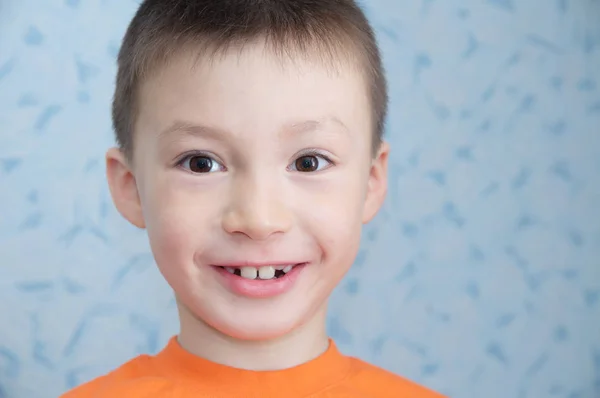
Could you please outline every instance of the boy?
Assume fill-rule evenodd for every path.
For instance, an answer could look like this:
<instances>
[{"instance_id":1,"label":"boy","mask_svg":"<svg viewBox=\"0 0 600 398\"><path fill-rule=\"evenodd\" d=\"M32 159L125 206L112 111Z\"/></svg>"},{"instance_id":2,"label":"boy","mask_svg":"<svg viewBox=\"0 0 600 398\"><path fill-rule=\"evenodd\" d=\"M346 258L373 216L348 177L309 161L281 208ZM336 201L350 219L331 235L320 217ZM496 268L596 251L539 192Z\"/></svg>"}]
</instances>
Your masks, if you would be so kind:
<instances>
[{"instance_id":1,"label":"boy","mask_svg":"<svg viewBox=\"0 0 600 398\"><path fill-rule=\"evenodd\" d=\"M134 225L147 230L156 263L177 297L181 331L158 356L140 356L113 372L69 392L64 397L397 397L428 398L440 396L390 373L340 353L326 335L325 326L327 298L353 262L358 249L361 225L372 219L386 197L388 146L381 140L387 104L386 84L377 45L365 16L352 0L147 0L142 3L126 33L120 53L113 117L119 148L107 152L107 175L113 200L120 213Z\"/></svg>"}]
</instances>

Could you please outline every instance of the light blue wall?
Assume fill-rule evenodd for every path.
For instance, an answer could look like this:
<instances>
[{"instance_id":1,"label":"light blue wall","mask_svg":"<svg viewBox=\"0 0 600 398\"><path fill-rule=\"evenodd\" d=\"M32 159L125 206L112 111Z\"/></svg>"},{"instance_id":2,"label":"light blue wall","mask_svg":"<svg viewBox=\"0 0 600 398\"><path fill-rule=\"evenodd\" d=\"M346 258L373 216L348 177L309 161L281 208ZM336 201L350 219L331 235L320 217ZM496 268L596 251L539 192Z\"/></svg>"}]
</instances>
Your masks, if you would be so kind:
<instances>
[{"instance_id":1,"label":"light blue wall","mask_svg":"<svg viewBox=\"0 0 600 398\"><path fill-rule=\"evenodd\" d=\"M379 218L366 231L363 247L355 266L334 297L329 329L343 349L455 397L600 398L600 0L514 0L424 1L365 0L368 13L378 32L388 67L392 101L388 135L393 147L389 201ZM111 204L103 173L103 153L112 142L109 114L118 45L137 2L129 0L0 0L0 397L31 398L54 397L66 389L109 370L138 353L157 351L177 329L172 296L153 266L144 234L122 222Z\"/></svg>"}]
</instances>

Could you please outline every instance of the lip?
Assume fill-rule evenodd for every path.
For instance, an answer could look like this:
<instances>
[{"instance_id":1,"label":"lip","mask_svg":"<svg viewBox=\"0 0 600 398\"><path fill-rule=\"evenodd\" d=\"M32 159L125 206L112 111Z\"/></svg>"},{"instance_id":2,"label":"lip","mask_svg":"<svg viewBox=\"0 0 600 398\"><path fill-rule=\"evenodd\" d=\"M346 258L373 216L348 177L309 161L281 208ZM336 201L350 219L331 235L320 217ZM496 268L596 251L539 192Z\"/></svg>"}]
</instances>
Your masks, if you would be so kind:
<instances>
[{"instance_id":1,"label":"lip","mask_svg":"<svg viewBox=\"0 0 600 398\"><path fill-rule=\"evenodd\" d=\"M295 264L289 262L284 264L270 263L261 263L261 265L249 265L250 263L239 264L213 265L212 268L219 274L219 278L226 288L237 295L252 298L265 298L274 297L285 293L293 289L300 275L309 263L296 263L291 271L279 278L267 280L254 279L254 280L243 278L226 271L223 267L237 268L247 266L259 267L267 265L276 266Z\"/></svg>"},{"instance_id":2,"label":"lip","mask_svg":"<svg viewBox=\"0 0 600 398\"><path fill-rule=\"evenodd\" d=\"M298 262L294 261L284 262L280 261L270 262L263 261L259 262L247 261L243 261L239 262L228 262L211 264L212 266L219 267L239 268L246 267L252 267L259 268L263 266L276 266L274 267L280 266L295 265L295 266L306 263L302 262Z\"/></svg>"}]
</instances>

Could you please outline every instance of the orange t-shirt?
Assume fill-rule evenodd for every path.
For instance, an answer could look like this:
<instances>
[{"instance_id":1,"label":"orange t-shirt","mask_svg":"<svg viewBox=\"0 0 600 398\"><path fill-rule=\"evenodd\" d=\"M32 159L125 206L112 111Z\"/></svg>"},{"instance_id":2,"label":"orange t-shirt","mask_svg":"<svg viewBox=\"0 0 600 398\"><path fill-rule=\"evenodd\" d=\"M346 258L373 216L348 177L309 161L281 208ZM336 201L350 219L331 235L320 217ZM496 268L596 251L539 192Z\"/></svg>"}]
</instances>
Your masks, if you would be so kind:
<instances>
[{"instance_id":1,"label":"orange t-shirt","mask_svg":"<svg viewBox=\"0 0 600 398\"><path fill-rule=\"evenodd\" d=\"M441 398L442 396L403 378L357 359L340 354L332 340L327 351L315 359L304 364L288 369L276 371L252 371L237 369L214 363L196 356L184 350L174 336L163 351L154 356L142 355L130 361L114 371L79 387L65 394L62 398L111 398L115 397L140 398L160 397L165 398L229 398L233 397L256 398L366 398Z\"/></svg>"}]
</instances>

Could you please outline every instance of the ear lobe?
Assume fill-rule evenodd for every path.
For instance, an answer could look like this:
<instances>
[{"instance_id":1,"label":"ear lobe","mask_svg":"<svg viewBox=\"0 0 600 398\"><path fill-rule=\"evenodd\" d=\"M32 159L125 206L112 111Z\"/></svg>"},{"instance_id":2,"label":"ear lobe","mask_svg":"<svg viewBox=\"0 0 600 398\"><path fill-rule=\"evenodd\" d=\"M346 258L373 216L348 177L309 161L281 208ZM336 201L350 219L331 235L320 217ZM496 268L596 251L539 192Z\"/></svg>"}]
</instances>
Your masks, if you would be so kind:
<instances>
[{"instance_id":1,"label":"ear lobe","mask_svg":"<svg viewBox=\"0 0 600 398\"><path fill-rule=\"evenodd\" d=\"M387 192L387 183L388 161L390 148L388 142L382 142L377 154L372 162L368 182L368 187L363 214L363 223L368 223L373 219L384 203Z\"/></svg>"},{"instance_id":2,"label":"ear lobe","mask_svg":"<svg viewBox=\"0 0 600 398\"><path fill-rule=\"evenodd\" d=\"M106 154L106 171L109 187L114 204L121 215L131 223L139 228L145 228L145 224L142 209L135 177L122 151L117 148L110 148Z\"/></svg>"}]
</instances>

